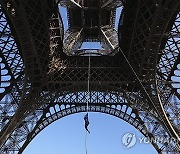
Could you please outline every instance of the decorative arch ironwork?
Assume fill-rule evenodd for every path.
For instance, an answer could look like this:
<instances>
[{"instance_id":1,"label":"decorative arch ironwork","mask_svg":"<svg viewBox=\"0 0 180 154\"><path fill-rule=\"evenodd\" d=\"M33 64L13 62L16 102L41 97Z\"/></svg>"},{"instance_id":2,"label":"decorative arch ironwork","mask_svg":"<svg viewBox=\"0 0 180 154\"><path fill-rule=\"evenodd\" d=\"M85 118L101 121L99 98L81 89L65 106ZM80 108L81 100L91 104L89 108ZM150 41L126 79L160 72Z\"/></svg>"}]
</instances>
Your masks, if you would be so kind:
<instances>
[{"instance_id":1,"label":"decorative arch ironwork","mask_svg":"<svg viewBox=\"0 0 180 154\"><path fill-rule=\"evenodd\" d=\"M153 137L151 133L147 128L146 123L149 125L147 121L143 121L140 116L139 111L134 108L132 108L130 103L124 98L115 94L112 93L98 92L95 91L90 93L91 98L89 97L89 93L87 92L79 92L68 94L63 95L58 98L53 102L51 102L48 106L43 109L42 117L38 120L36 125L32 131L27 135L27 139L19 150L19 153L22 153L23 151L32 140L45 128L49 125L58 120L66 116L76 113L82 112L86 112L86 102L89 101L89 112L99 112L111 115L121 119L127 122L138 130L145 136L151 140L154 147L160 153L164 150L166 143L160 144L156 144L154 136ZM157 123L156 119L151 117L152 122ZM161 132L161 135L165 135L164 132ZM160 135L160 131L159 134L157 135Z\"/></svg>"}]
</instances>

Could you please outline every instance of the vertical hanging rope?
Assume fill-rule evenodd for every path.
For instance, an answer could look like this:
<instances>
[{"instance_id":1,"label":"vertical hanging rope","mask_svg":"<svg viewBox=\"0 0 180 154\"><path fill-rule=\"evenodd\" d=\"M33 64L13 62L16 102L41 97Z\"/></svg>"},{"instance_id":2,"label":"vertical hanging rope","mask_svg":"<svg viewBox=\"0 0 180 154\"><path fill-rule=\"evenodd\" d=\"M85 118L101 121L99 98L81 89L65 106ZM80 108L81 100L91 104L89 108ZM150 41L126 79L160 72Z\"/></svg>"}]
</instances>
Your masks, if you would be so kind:
<instances>
[{"instance_id":1,"label":"vertical hanging rope","mask_svg":"<svg viewBox=\"0 0 180 154\"><path fill-rule=\"evenodd\" d=\"M88 60L89 58L88 62L89 60L88 67L88 77L87 88L88 98L86 106L86 115L84 116L85 124L86 131L85 142L85 150L86 154L87 154L87 136L88 134L86 133L90 133L87 127L88 127L89 123L88 117L89 105L89 100L91 99L90 94L90 71L91 67L90 60L90 55L89 53L89 57Z\"/></svg>"},{"instance_id":2,"label":"vertical hanging rope","mask_svg":"<svg viewBox=\"0 0 180 154\"><path fill-rule=\"evenodd\" d=\"M90 61L90 55L89 53L89 57L88 60L89 58L88 71L88 81L87 90L89 98L87 102L87 108L86 109L88 114L89 109L89 105L90 95L90 75L91 71L90 73L91 66Z\"/></svg>"},{"instance_id":3,"label":"vertical hanging rope","mask_svg":"<svg viewBox=\"0 0 180 154\"><path fill-rule=\"evenodd\" d=\"M86 130L85 142L85 154L87 154L87 135L88 135Z\"/></svg>"},{"instance_id":4,"label":"vertical hanging rope","mask_svg":"<svg viewBox=\"0 0 180 154\"><path fill-rule=\"evenodd\" d=\"M89 53L88 60L88 72L87 85L87 89L88 97L86 107L86 115L84 116L85 124L86 133L85 140L85 153L88 154L87 145L87 141L88 133L90 133L90 131L88 129L89 122L88 118L89 106L89 101L91 100L90 91L90 79L91 75L90 77L91 71L90 73L91 65L91 58L90 60L91 53ZM92 18L91 20L91 27L92 29ZM91 29L90 30L90 38L91 36Z\"/></svg>"}]
</instances>

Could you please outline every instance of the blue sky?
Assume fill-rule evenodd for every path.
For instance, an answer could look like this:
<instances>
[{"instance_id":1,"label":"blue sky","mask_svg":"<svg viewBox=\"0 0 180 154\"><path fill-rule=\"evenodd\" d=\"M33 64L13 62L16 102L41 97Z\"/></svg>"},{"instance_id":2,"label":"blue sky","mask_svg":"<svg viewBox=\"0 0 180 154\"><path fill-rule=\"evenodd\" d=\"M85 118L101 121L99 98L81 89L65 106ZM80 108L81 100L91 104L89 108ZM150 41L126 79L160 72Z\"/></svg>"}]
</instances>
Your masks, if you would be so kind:
<instances>
[{"instance_id":1,"label":"blue sky","mask_svg":"<svg viewBox=\"0 0 180 154\"><path fill-rule=\"evenodd\" d=\"M137 144L129 149L125 148L121 140L123 135L128 132L135 133L137 137L143 137L143 135L139 133L136 129L127 123L122 120L109 115L104 114L100 113L89 113L90 126L89 127L91 133L88 137L88 154L137 154L135 153L142 154L157 154L151 144L144 144L146 143L141 144L137 142ZM85 133L83 117L85 113L79 113L77 114L71 115L58 120L43 130L30 144L24 152L24 154L85 154Z\"/></svg>"},{"instance_id":2,"label":"blue sky","mask_svg":"<svg viewBox=\"0 0 180 154\"><path fill-rule=\"evenodd\" d=\"M145 154L143 153L150 154L155 154L157 153L151 144L141 144L137 141L136 145L128 149L124 147L121 140L123 135L128 132L135 133L137 137L143 137L143 135L130 125L122 120L112 116L100 113L89 113L89 118L90 124L89 128L92 134L88 135L87 144L88 154ZM23 154L85 154L85 137L84 120L83 120L85 113L76 113L78 114L71 115L58 120L46 128L38 135L36 137L29 145L25 150ZM66 12L64 8L60 8L63 20L65 20L65 28L66 30L68 25L67 21ZM117 9L117 19L120 14L121 8ZM96 45L95 49L100 46L97 44L93 44ZM85 44L84 47L86 48L88 44ZM116 28L118 23L116 19Z\"/></svg>"},{"instance_id":3,"label":"blue sky","mask_svg":"<svg viewBox=\"0 0 180 154\"><path fill-rule=\"evenodd\" d=\"M137 143L132 147L128 149L123 146L122 141L122 136L126 133L130 132L136 134L137 138L144 136L140 133L133 127L127 123L120 119L106 114L100 113L89 113L89 118L90 124L89 128L91 133L88 137L87 144L88 150L88 154L155 154L157 153L151 144L146 144L144 143L140 144L137 140ZM85 135L84 122L83 118L86 113L76 113L78 114L71 115L60 119L44 129L29 145L25 150L23 154L85 154Z\"/></svg>"}]
</instances>

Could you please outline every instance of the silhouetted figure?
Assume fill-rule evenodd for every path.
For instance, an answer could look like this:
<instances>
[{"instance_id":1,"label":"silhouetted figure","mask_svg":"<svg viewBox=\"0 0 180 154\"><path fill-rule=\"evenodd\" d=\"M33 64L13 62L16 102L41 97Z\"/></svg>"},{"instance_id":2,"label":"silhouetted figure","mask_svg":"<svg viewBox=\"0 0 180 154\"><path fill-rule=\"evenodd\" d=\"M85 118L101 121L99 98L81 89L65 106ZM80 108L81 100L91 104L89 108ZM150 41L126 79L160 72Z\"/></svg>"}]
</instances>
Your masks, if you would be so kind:
<instances>
[{"instance_id":1,"label":"silhouetted figure","mask_svg":"<svg viewBox=\"0 0 180 154\"><path fill-rule=\"evenodd\" d=\"M88 129L89 122L88 117L88 112L84 117L85 124L85 128L90 135L90 131Z\"/></svg>"}]
</instances>

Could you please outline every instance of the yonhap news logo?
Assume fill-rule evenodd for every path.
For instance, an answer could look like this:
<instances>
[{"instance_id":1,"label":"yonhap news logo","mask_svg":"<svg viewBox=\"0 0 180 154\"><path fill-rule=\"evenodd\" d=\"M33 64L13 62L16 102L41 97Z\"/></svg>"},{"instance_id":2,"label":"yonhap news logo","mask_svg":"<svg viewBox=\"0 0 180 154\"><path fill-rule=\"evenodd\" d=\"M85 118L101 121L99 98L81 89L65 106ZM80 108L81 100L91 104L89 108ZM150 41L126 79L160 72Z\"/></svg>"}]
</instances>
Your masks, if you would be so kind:
<instances>
[{"instance_id":1,"label":"yonhap news logo","mask_svg":"<svg viewBox=\"0 0 180 154\"><path fill-rule=\"evenodd\" d=\"M130 148L136 145L136 143L143 144L149 144L154 143L158 144L169 145L171 143L176 144L178 143L177 139L165 136L161 137L163 136L155 136L150 138L148 137L142 136L144 137L138 137L134 134L136 133L128 132L126 133L122 136L122 143L125 148Z\"/></svg>"},{"instance_id":2,"label":"yonhap news logo","mask_svg":"<svg viewBox=\"0 0 180 154\"><path fill-rule=\"evenodd\" d=\"M133 133L127 133L123 135L122 140L122 144L125 146L123 147L129 148L133 147L136 143L137 140L135 134Z\"/></svg>"}]
</instances>

